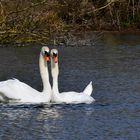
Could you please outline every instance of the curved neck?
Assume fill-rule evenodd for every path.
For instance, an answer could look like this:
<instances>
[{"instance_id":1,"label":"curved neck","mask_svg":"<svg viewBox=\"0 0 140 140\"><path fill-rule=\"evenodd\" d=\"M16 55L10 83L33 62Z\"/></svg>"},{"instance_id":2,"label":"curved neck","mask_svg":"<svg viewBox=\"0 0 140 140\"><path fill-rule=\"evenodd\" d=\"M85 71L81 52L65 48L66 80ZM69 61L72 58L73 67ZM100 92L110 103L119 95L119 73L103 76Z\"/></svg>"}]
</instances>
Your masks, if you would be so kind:
<instances>
[{"instance_id":1,"label":"curved neck","mask_svg":"<svg viewBox=\"0 0 140 140\"><path fill-rule=\"evenodd\" d=\"M58 80L59 70L58 62L56 63L54 62L52 58L51 59L51 72L53 80L53 84L52 89L54 94L57 95L59 94L58 84Z\"/></svg>"},{"instance_id":2,"label":"curved neck","mask_svg":"<svg viewBox=\"0 0 140 140\"><path fill-rule=\"evenodd\" d=\"M41 92L45 92L50 93L51 91L51 86L49 80L48 66L46 61L44 59L41 53L40 54L39 63L40 73L43 84L43 91Z\"/></svg>"}]
</instances>

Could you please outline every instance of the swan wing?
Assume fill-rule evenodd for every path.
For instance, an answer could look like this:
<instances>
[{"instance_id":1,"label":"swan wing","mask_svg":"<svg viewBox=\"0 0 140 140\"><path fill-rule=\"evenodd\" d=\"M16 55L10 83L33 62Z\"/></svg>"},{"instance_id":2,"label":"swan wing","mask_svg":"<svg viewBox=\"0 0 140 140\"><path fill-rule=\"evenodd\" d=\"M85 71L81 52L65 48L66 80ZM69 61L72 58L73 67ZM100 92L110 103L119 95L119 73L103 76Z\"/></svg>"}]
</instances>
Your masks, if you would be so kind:
<instances>
[{"instance_id":1,"label":"swan wing","mask_svg":"<svg viewBox=\"0 0 140 140\"><path fill-rule=\"evenodd\" d=\"M87 95L91 96L92 92L93 92L93 88L92 81L91 81L84 90L83 93L87 94Z\"/></svg>"},{"instance_id":2,"label":"swan wing","mask_svg":"<svg viewBox=\"0 0 140 140\"><path fill-rule=\"evenodd\" d=\"M26 84L22 82L17 79L8 79L10 80L0 82L0 99L1 101L6 100L10 100L10 99L23 101L27 101L27 102L34 99L36 94L37 96L39 92L34 89Z\"/></svg>"}]
</instances>

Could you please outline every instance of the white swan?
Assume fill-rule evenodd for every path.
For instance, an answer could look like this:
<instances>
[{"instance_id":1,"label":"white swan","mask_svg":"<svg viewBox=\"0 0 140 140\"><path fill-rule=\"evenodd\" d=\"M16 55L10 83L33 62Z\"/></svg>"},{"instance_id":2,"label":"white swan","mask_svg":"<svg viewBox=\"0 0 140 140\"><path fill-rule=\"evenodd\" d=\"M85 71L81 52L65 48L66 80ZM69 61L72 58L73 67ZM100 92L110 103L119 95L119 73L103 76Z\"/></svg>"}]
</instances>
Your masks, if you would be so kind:
<instances>
[{"instance_id":1,"label":"white swan","mask_svg":"<svg viewBox=\"0 0 140 140\"><path fill-rule=\"evenodd\" d=\"M70 103L74 104L81 103L86 103L88 104L93 102L94 101L95 101L93 97L90 96L93 90L92 83L91 81L87 87L86 87L84 91L80 93L72 91L71 92L67 92L59 93L58 84L59 67L58 66L58 51L56 49L52 49L51 52L51 72L53 80L52 95L52 102L61 103Z\"/></svg>"},{"instance_id":2,"label":"white swan","mask_svg":"<svg viewBox=\"0 0 140 140\"><path fill-rule=\"evenodd\" d=\"M42 47L40 54L39 62L40 72L43 83L43 90L44 91L40 92L36 90L24 83L16 79L12 79L5 81L0 82L0 101L4 101L8 102L12 101L12 102L29 103L35 103L50 102L52 94L52 92L49 80L49 76L48 72L47 61L49 61L50 57L49 47Z\"/></svg>"}]
</instances>

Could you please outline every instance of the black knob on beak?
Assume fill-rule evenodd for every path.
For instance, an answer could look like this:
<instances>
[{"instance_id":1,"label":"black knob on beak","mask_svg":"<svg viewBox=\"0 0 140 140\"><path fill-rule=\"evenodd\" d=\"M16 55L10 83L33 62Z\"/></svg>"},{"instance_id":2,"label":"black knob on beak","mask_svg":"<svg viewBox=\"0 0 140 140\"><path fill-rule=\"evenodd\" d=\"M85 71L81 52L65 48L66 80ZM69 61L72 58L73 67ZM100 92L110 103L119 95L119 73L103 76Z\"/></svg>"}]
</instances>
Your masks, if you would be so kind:
<instances>
[{"instance_id":1,"label":"black knob on beak","mask_svg":"<svg viewBox=\"0 0 140 140\"><path fill-rule=\"evenodd\" d=\"M56 57L57 57L57 53L53 53L53 56Z\"/></svg>"},{"instance_id":2,"label":"black knob on beak","mask_svg":"<svg viewBox=\"0 0 140 140\"><path fill-rule=\"evenodd\" d=\"M43 53L48 57L50 57L50 53L46 51Z\"/></svg>"}]
</instances>

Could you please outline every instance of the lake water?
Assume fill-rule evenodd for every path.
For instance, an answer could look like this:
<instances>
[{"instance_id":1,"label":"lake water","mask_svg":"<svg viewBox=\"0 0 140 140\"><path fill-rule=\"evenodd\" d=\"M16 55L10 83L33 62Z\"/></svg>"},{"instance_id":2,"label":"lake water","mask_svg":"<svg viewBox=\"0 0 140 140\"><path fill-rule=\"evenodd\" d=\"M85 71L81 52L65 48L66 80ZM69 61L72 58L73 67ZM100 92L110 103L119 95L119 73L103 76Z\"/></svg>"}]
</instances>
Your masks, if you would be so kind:
<instances>
[{"instance_id":1,"label":"lake water","mask_svg":"<svg viewBox=\"0 0 140 140\"><path fill-rule=\"evenodd\" d=\"M106 33L95 45L80 47L59 47L59 64L60 68L59 87L60 91L70 91L68 90L82 91L87 84L92 80L93 81L94 89L92 96L96 99L95 103L88 105L84 104L74 105L61 105L51 104L31 105L9 104L0 103L0 140L68 140L136 140L140 139L140 34L129 34L124 33L120 34ZM32 47L23 47L19 48L5 47L0 47L0 81L14 77L30 85L41 92L42 86L41 79L39 74L38 59L41 46L34 46ZM90 36L92 39L92 34Z\"/></svg>"}]
</instances>

